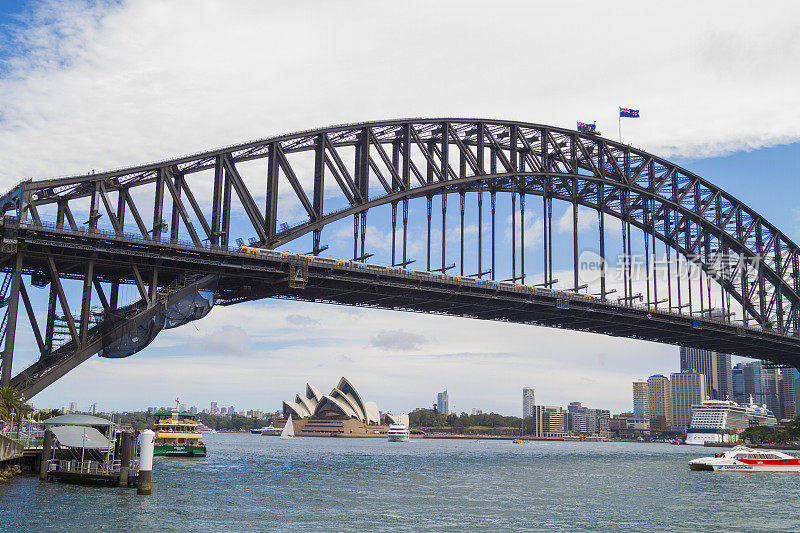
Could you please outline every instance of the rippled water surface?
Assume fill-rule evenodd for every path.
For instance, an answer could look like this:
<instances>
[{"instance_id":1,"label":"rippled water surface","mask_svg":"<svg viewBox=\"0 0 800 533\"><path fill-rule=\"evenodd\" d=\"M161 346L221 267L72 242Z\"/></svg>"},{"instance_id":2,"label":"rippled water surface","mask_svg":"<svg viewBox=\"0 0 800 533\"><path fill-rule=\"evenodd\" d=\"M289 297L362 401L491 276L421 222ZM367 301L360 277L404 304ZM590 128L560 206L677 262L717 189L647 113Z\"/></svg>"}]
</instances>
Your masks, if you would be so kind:
<instances>
[{"instance_id":1,"label":"rippled water surface","mask_svg":"<svg viewBox=\"0 0 800 533\"><path fill-rule=\"evenodd\" d=\"M39 482L36 477L22 477L0 487L0 528L11 531L87 531L91 530L204 531L283 530L323 531L428 530L461 531L510 529L515 530L655 530L800 531L800 475L690 472L687 460L710 453L702 448L654 444L533 442L520 445L505 441L414 440L408 443L389 443L381 439L298 438L293 441L247 434L205 435L210 455L205 459L155 458L153 495L137 496L134 489L96 488Z\"/></svg>"}]
</instances>

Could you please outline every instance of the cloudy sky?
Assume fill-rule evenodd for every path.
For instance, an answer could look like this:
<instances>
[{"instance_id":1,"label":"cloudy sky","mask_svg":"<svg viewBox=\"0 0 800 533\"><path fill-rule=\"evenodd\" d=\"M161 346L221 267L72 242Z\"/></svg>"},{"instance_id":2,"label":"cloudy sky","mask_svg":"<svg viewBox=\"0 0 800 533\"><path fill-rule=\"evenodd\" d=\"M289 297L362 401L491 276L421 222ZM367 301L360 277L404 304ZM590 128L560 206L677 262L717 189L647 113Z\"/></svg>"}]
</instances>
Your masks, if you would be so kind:
<instances>
[{"instance_id":1,"label":"cloudy sky","mask_svg":"<svg viewBox=\"0 0 800 533\"><path fill-rule=\"evenodd\" d=\"M643 118L622 123L625 141L681 163L752 204L796 241L800 235L800 213L795 206L800 155L800 119L796 110L800 73L793 65L800 52L796 29L800 8L796 2L771 2L768 11L750 2L651 2L366 2L358 1L230 2L193 0L148 2L0 2L0 189L24 179L83 173L162 159L280 133L334 124L386 118L447 116L504 118L573 127L576 120L595 121L606 136L617 137L617 106L640 108ZM521 413L521 387L534 385L538 404L565 404L572 400L617 411L630 409L631 379L677 370L677 348L579 333L461 319L290 302L265 301L212 311L204 321L163 333L146 351L124 360L92 359L34 399L37 405L59 406L74 400L83 408L95 401L107 410L167 405L176 397L203 408L210 402L274 410L309 381L327 390L344 374L383 409L401 411L432 404L436 392L448 387L453 409ZM16 370L26 361L24 346Z\"/></svg>"}]
</instances>

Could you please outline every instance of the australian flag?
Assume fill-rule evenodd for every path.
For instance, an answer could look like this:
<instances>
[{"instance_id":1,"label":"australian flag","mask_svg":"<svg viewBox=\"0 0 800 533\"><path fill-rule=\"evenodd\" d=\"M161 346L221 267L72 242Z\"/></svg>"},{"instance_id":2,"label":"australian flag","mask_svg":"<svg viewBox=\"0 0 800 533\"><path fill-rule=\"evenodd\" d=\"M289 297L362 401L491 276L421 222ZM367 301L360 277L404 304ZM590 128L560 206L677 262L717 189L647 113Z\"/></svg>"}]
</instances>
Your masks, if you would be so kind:
<instances>
[{"instance_id":1,"label":"australian flag","mask_svg":"<svg viewBox=\"0 0 800 533\"><path fill-rule=\"evenodd\" d=\"M619 111L619 116L625 118L640 118L639 111L640 110L625 108L621 108L620 106Z\"/></svg>"}]
</instances>

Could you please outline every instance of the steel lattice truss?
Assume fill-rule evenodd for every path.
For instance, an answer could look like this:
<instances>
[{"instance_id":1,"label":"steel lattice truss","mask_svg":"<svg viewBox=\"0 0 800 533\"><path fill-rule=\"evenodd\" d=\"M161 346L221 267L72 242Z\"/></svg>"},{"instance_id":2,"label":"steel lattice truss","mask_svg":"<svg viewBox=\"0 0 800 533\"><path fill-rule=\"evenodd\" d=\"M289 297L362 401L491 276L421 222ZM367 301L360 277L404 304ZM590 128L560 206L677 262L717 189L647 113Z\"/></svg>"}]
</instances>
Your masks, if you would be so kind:
<instances>
[{"instance_id":1,"label":"steel lattice truss","mask_svg":"<svg viewBox=\"0 0 800 533\"><path fill-rule=\"evenodd\" d=\"M657 283L648 281L646 308L652 313L711 316L713 282L719 317L736 327L740 337L769 334L787 348L759 355L753 348L726 344L730 352L758 356L782 364L795 363L789 355L800 343L800 268L797 245L747 205L707 181L659 157L595 135L536 124L486 120L401 120L345 125L281 136L167 161L98 174L22 183L4 197L3 258L10 292L8 322L3 363L3 383L10 383L17 302L21 294L42 355L39 362L13 379L34 393L114 340L123 323L133 324L186 289L213 285L224 304L265 296L309 298L295 290L255 289L256 284L226 273L220 254L230 254L232 214L244 214L253 248L274 249L310 234L315 257L325 248L319 245L323 228L343 218L354 217L353 260L364 262L369 255L365 245L368 210L390 204L393 232L400 225L402 238L398 259L392 242L392 266L407 267L408 202L416 198L427 200L428 243L426 268L444 273L449 269L442 237L442 265L431 265L431 213L435 198L458 194L461 200L461 272L464 276L464 197L477 196L482 217L484 195L492 213L491 257L480 257L484 246L478 245L478 277L495 277L495 205L497 194L509 195L524 217L525 199L536 196L543 213L544 286L554 285L552 199L572 204L576 229L579 205L595 210L600 231L596 248L605 256L604 226L609 215L622 223L623 248L631 255L631 228L643 232L648 255L658 248L683 257L705 273L706 286L674 279L677 288L659 296ZM45 335L40 334L21 274L31 274L31 283L51 286ZM239 171L242 162L266 159L266 201L260 206ZM293 224L279 224L278 209L287 192L302 207L303 219ZM74 317L59 279L83 280L81 312ZM142 298L134 308L118 309L117 295L120 282L135 284ZM204 171L212 174L209 198L196 195L191 176ZM628 265L619 304L632 307L635 297ZM569 245L573 250L573 292L579 289L577 228ZM92 326L90 302L93 287L106 313ZM69 341L56 348L52 339L59 320L65 321ZM514 257L511 282L525 283L524 246L520 272ZM574 327L635 338L634 332L589 326ZM313 165L298 165L293 158L302 153L310 154ZM310 298L356 304L321 292ZM599 295L602 302L611 293L603 276ZM282 269L264 266L260 275L266 278ZM110 222L112 231L99 231L98 219ZM421 305L392 304L397 307L426 311ZM89 212L85 222L74 214L79 209ZM735 325L731 305L741 310ZM108 297L102 292L103 283L111 285ZM203 266L214 258L216 270ZM447 202L441 203L443 225Z\"/></svg>"}]
</instances>

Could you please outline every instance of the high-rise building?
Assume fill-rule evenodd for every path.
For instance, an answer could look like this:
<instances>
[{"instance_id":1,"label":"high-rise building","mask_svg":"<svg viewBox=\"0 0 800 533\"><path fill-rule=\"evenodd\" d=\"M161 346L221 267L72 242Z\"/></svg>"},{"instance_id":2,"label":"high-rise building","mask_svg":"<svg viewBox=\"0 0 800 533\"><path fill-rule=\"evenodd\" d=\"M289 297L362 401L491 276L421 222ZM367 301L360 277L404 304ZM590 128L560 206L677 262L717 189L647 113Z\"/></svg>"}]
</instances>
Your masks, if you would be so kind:
<instances>
[{"instance_id":1,"label":"high-rise building","mask_svg":"<svg viewBox=\"0 0 800 533\"><path fill-rule=\"evenodd\" d=\"M220 411L220 415L225 416L228 414L228 410L227 407L222 407Z\"/></svg>"},{"instance_id":2,"label":"high-rise building","mask_svg":"<svg viewBox=\"0 0 800 533\"><path fill-rule=\"evenodd\" d=\"M211 414L216 415L220 414L220 413L217 402L216 401L212 401L210 405L210 410Z\"/></svg>"},{"instance_id":3,"label":"high-rise building","mask_svg":"<svg viewBox=\"0 0 800 533\"><path fill-rule=\"evenodd\" d=\"M680 347L680 372L690 370L704 374L706 378L706 387L705 396L710 398L723 400L733 396L732 374L731 359L730 355L696 348Z\"/></svg>"},{"instance_id":4,"label":"high-rise building","mask_svg":"<svg viewBox=\"0 0 800 533\"><path fill-rule=\"evenodd\" d=\"M595 431L595 421L593 417L586 413L568 412L568 427L569 431L584 434L593 434Z\"/></svg>"},{"instance_id":5,"label":"high-rise building","mask_svg":"<svg viewBox=\"0 0 800 533\"><path fill-rule=\"evenodd\" d=\"M744 363L737 363L732 370L732 388L733 386L732 400L740 404L744 404L746 400L745 388Z\"/></svg>"},{"instance_id":6,"label":"high-rise building","mask_svg":"<svg viewBox=\"0 0 800 533\"><path fill-rule=\"evenodd\" d=\"M650 419L648 404L648 383L644 380L637 380L633 382L633 409L634 419L639 420L649 420Z\"/></svg>"},{"instance_id":7,"label":"high-rise building","mask_svg":"<svg viewBox=\"0 0 800 533\"><path fill-rule=\"evenodd\" d=\"M576 413L585 412L586 408L582 408L582 406L581 402L571 402L570 403L567 407L567 411L570 413Z\"/></svg>"},{"instance_id":8,"label":"high-rise building","mask_svg":"<svg viewBox=\"0 0 800 533\"><path fill-rule=\"evenodd\" d=\"M567 429L568 425L568 421L567 414L558 406L550 406L534 405L533 423L534 435L538 437L555 436L563 436Z\"/></svg>"},{"instance_id":9,"label":"high-rise building","mask_svg":"<svg viewBox=\"0 0 800 533\"><path fill-rule=\"evenodd\" d=\"M78 402L70 402L69 407L69 413L74 413L78 412L77 403Z\"/></svg>"},{"instance_id":10,"label":"high-rise building","mask_svg":"<svg viewBox=\"0 0 800 533\"><path fill-rule=\"evenodd\" d=\"M524 387L522 390L522 406L523 418L528 418L533 416L533 407L535 403L534 387Z\"/></svg>"},{"instance_id":11,"label":"high-rise building","mask_svg":"<svg viewBox=\"0 0 800 533\"><path fill-rule=\"evenodd\" d=\"M797 370L793 368L782 368L780 378L780 392L781 408L780 419L793 419L796 415L796 408L795 381L799 375Z\"/></svg>"},{"instance_id":12,"label":"high-rise building","mask_svg":"<svg viewBox=\"0 0 800 533\"><path fill-rule=\"evenodd\" d=\"M193 414L197 414L198 413L198 409L197 406L191 406L189 409L189 413Z\"/></svg>"},{"instance_id":13,"label":"high-rise building","mask_svg":"<svg viewBox=\"0 0 800 533\"><path fill-rule=\"evenodd\" d=\"M228 411L228 415L231 416L232 416L237 413L236 412L234 406L229 406Z\"/></svg>"},{"instance_id":14,"label":"high-rise building","mask_svg":"<svg viewBox=\"0 0 800 533\"><path fill-rule=\"evenodd\" d=\"M689 370L687 371L678 373L672 373L670 377L670 390L672 409L672 421L671 428L675 431L683 431L688 427L691 421L692 413L692 405L702 404L706 397L705 393L706 389L706 378L705 374Z\"/></svg>"},{"instance_id":15,"label":"high-rise building","mask_svg":"<svg viewBox=\"0 0 800 533\"><path fill-rule=\"evenodd\" d=\"M762 387L764 392L764 402L769 410L778 418L781 418L780 386L780 376L778 368L762 368L762 379L763 383Z\"/></svg>"},{"instance_id":16,"label":"high-rise building","mask_svg":"<svg viewBox=\"0 0 800 533\"><path fill-rule=\"evenodd\" d=\"M472 416L483 414L483 411L480 409L476 408L472 408L471 413Z\"/></svg>"},{"instance_id":17,"label":"high-rise building","mask_svg":"<svg viewBox=\"0 0 800 533\"><path fill-rule=\"evenodd\" d=\"M98 405L97 403L93 403L91 407L91 413L92 415L96 415L98 412Z\"/></svg>"},{"instance_id":18,"label":"high-rise building","mask_svg":"<svg viewBox=\"0 0 800 533\"><path fill-rule=\"evenodd\" d=\"M751 395L754 402L760 405L766 403L764 395L762 373L762 365L760 361L754 361L743 364L744 388L744 394L749 403Z\"/></svg>"},{"instance_id":19,"label":"high-rise building","mask_svg":"<svg viewBox=\"0 0 800 533\"><path fill-rule=\"evenodd\" d=\"M800 373L795 369L794 376L794 387L795 407L795 411L794 416L797 417L800 413Z\"/></svg>"},{"instance_id":20,"label":"high-rise building","mask_svg":"<svg viewBox=\"0 0 800 533\"><path fill-rule=\"evenodd\" d=\"M662 375L653 375L647 380L648 398L648 409L650 420L650 427L654 429L667 430L671 428L673 420L671 396L670 383L670 379Z\"/></svg>"},{"instance_id":21,"label":"high-rise building","mask_svg":"<svg viewBox=\"0 0 800 533\"><path fill-rule=\"evenodd\" d=\"M449 415L449 402L448 393L446 389L444 391L437 394L437 412L442 414Z\"/></svg>"},{"instance_id":22,"label":"high-rise building","mask_svg":"<svg viewBox=\"0 0 800 533\"><path fill-rule=\"evenodd\" d=\"M715 392L716 390L717 399L724 400L733 398L732 367L731 355L729 354L717 353L716 370L717 382Z\"/></svg>"}]
</instances>

